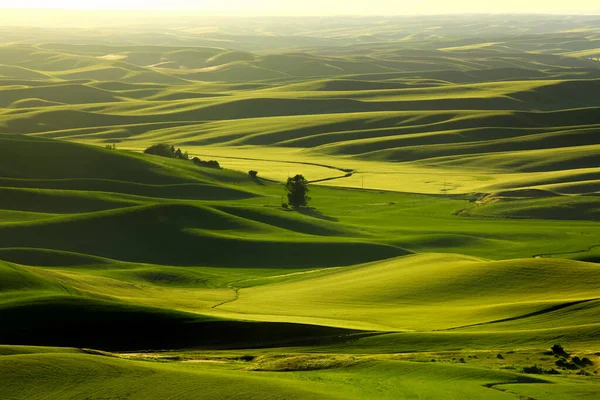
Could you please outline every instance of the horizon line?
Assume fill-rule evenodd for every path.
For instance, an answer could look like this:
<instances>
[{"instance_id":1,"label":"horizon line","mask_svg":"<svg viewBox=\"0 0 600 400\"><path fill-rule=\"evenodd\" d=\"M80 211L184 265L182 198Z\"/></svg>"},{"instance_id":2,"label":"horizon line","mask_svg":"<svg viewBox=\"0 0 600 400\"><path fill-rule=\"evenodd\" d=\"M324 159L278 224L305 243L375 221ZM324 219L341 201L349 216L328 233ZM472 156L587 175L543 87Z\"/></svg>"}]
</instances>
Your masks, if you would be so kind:
<instances>
[{"instance_id":1,"label":"horizon line","mask_svg":"<svg viewBox=\"0 0 600 400\"><path fill-rule=\"evenodd\" d=\"M600 10L586 12L580 11L566 12L562 11L530 12L467 12L426 13L382 14L298 14L294 15L282 14L251 14L242 10L208 10L184 8L155 8L151 9L133 8L114 9L94 8L76 8L54 7L0 7L0 10L23 11L54 11L77 12L171 12L191 12L208 16L215 16L226 17L228 16L243 17L245 13L252 17L279 17L294 18L317 17L382 17L425 16L487 15L492 16L498 15L525 16L531 15L542 16L596 16L600 17Z\"/></svg>"}]
</instances>

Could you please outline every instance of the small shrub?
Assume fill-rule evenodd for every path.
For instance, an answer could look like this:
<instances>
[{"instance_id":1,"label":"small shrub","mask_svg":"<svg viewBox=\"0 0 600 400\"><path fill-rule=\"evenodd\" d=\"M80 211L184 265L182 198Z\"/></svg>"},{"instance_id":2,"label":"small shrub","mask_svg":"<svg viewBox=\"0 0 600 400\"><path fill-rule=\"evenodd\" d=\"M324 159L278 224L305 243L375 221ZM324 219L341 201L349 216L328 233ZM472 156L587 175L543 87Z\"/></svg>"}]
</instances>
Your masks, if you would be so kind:
<instances>
[{"instance_id":1,"label":"small shrub","mask_svg":"<svg viewBox=\"0 0 600 400\"><path fill-rule=\"evenodd\" d=\"M248 173L251 178L256 179L258 174L258 171L252 170L251 169Z\"/></svg>"},{"instance_id":2,"label":"small shrub","mask_svg":"<svg viewBox=\"0 0 600 400\"><path fill-rule=\"evenodd\" d=\"M459 361L459 363L466 363L465 359L464 358L460 358Z\"/></svg>"},{"instance_id":3,"label":"small shrub","mask_svg":"<svg viewBox=\"0 0 600 400\"><path fill-rule=\"evenodd\" d=\"M566 368L568 363L567 359L561 358L555 362L555 365L562 368Z\"/></svg>"},{"instance_id":4,"label":"small shrub","mask_svg":"<svg viewBox=\"0 0 600 400\"><path fill-rule=\"evenodd\" d=\"M583 366L591 366L595 364L589 359L590 358L585 357L582 360L581 358L581 362Z\"/></svg>"},{"instance_id":5,"label":"small shrub","mask_svg":"<svg viewBox=\"0 0 600 400\"><path fill-rule=\"evenodd\" d=\"M584 376L591 376L592 374L584 370L581 370L577 372L577 375Z\"/></svg>"},{"instance_id":6,"label":"small shrub","mask_svg":"<svg viewBox=\"0 0 600 400\"><path fill-rule=\"evenodd\" d=\"M546 370L539 366L536 365L528 367L524 367L522 370L523 373L532 374L547 374L554 375L559 374L561 373L554 369Z\"/></svg>"},{"instance_id":7,"label":"small shrub","mask_svg":"<svg viewBox=\"0 0 600 400\"><path fill-rule=\"evenodd\" d=\"M570 362L566 359L561 357L560 359L555 362L556 366L561 368L571 370L575 370L580 368L577 363L571 362Z\"/></svg>"},{"instance_id":8,"label":"small shrub","mask_svg":"<svg viewBox=\"0 0 600 400\"><path fill-rule=\"evenodd\" d=\"M106 146L105 144L105 149L110 150L116 150L116 145L114 144L107 144Z\"/></svg>"},{"instance_id":9,"label":"small shrub","mask_svg":"<svg viewBox=\"0 0 600 400\"><path fill-rule=\"evenodd\" d=\"M497 359L504 359L503 355L499 353L498 352Z\"/></svg>"},{"instance_id":10,"label":"small shrub","mask_svg":"<svg viewBox=\"0 0 600 400\"><path fill-rule=\"evenodd\" d=\"M544 372L544 370L540 367L536 365L532 366L523 368L523 373L532 374L543 374Z\"/></svg>"},{"instance_id":11,"label":"small shrub","mask_svg":"<svg viewBox=\"0 0 600 400\"><path fill-rule=\"evenodd\" d=\"M556 344L552 346L551 350L554 354L565 357L568 357L569 355L565 350L560 344Z\"/></svg>"},{"instance_id":12,"label":"small shrub","mask_svg":"<svg viewBox=\"0 0 600 400\"><path fill-rule=\"evenodd\" d=\"M159 361L181 361L184 359L180 356L164 356L157 359Z\"/></svg>"},{"instance_id":13,"label":"small shrub","mask_svg":"<svg viewBox=\"0 0 600 400\"><path fill-rule=\"evenodd\" d=\"M282 207L285 209L288 209L289 207L287 203L282 203Z\"/></svg>"},{"instance_id":14,"label":"small shrub","mask_svg":"<svg viewBox=\"0 0 600 400\"><path fill-rule=\"evenodd\" d=\"M582 359L581 359L577 356L573 357L572 360L571 364L572 364L580 368L585 368L585 367L593 365L593 363L589 358L585 357Z\"/></svg>"},{"instance_id":15,"label":"small shrub","mask_svg":"<svg viewBox=\"0 0 600 400\"><path fill-rule=\"evenodd\" d=\"M207 161L203 161L199 158L195 156L192 160L193 163L198 166L203 167L218 169L221 169L220 165L217 161L213 160Z\"/></svg>"}]
</instances>

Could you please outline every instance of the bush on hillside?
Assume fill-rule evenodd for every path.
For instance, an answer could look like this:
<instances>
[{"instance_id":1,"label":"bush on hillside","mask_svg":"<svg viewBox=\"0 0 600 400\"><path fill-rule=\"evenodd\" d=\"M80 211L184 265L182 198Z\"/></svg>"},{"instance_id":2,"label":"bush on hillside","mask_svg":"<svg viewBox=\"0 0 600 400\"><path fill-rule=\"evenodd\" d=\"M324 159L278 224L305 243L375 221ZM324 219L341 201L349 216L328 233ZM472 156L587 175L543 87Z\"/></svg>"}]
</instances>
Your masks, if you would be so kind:
<instances>
[{"instance_id":1,"label":"bush on hillside","mask_svg":"<svg viewBox=\"0 0 600 400\"><path fill-rule=\"evenodd\" d=\"M578 369L576 365L570 362L564 358L561 358L555 362L555 365L558 367L568 369Z\"/></svg>"},{"instance_id":2,"label":"bush on hillside","mask_svg":"<svg viewBox=\"0 0 600 400\"><path fill-rule=\"evenodd\" d=\"M569 357L569 355L565 350L560 344L556 344L551 347L551 349L552 353L559 356L564 357Z\"/></svg>"},{"instance_id":3,"label":"bush on hillside","mask_svg":"<svg viewBox=\"0 0 600 400\"><path fill-rule=\"evenodd\" d=\"M534 365L535 366L525 367L523 368L522 372L528 374L545 374L554 375L559 374L559 372L553 368L549 370L544 369L540 366Z\"/></svg>"},{"instance_id":4,"label":"bush on hillside","mask_svg":"<svg viewBox=\"0 0 600 400\"><path fill-rule=\"evenodd\" d=\"M188 160L189 160L189 156L187 152L182 152L180 148L178 148L175 152L175 158L179 159Z\"/></svg>"},{"instance_id":5,"label":"bush on hillside","mask_svg":"<svg viewBox=\"0 0 600 400\"><path fill-rule=\"evenodd\" d=\"M146 154L156 155L161 157L178 159L185 160L190 160L189 154L186 152L184 152L179 148L176 149L174 146L163 143L159 143L148 148L143 152ZM194 157L191 161L198 166L217 169L221 169L220 165L217 161L213 160L207 161L202 161L199 157Z\"/></svg>"},{"instance_id":6,"label":"bush on hillside","mask_svg":"<svg viewBox=\"0 0 600 400\"><path fill-rule=\"evenodd\" d=\"M590 358L585 357L582 359L581 360L581 365L586 366L591 366L595 364L589 359Z\"/></svg>"},{"instance_id":7,"label":"bush on hillside","mask_svg":"<svg viewBox=\"0 0 600 400\"><path fill-rule=\"evenodd\" d=\"M582 359L576 356L572 358L572 362L578 366L583 368L589 366L593 365L593 363L590 359L586 357L582 358Z\"/></svg>"},{"instance_id":8,"label":"bush on hillside","mask_svg":"<svg viewBox=\"0 0 600 400\"><path fill-rule=\"evenodd\" d=\"M219 169L221 168L219 163L215 160L203 161L199 158L195 156L192 160L193 163L198 166L203 167Z\"/></svg>"},{"instance_id":9,"label":"bush on hillside","mask_svg":"<svg viewBox=\"0 0 600 400\"><path fill-rule=\"evenodd\" d=\"M160 143L152 146L148 148L144 151L145 154L149 154L169 158L173 158L185 160L189 160L189 156L187 152L182 152L181 149L175 149L175 147L164 143Z\"/></svg>"},{"instance_id":10,"label":"bush on hillside","mask_svg":"<svg viewBox=\"0 0 600 400\"><path fill-rule=\"evenodd\" d=\"M256 179L258 174L258 171L252 170L251 169L248 173L251 178Z\"/></svg>"}]
</instances>

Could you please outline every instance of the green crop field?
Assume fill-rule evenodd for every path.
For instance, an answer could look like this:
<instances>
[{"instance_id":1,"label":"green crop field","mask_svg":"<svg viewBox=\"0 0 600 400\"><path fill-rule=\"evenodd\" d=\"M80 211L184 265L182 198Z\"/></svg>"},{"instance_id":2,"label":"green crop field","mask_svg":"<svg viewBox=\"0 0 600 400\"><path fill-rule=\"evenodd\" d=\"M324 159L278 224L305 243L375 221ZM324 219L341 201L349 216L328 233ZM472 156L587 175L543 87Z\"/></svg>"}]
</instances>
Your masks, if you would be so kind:
<instances>
[{"instance_id":1,"label":"green crop field","mask_svg":"<svg viewBox=\"0 0 600 400\"><path fill-rule=\"evenodd\" d=\"M0 10L0 399L490 399L551 400L600 398L600 24L597 16L477 16L241 19L144 13L146 24L130 24L123 15L106 25L107 12ZM310 202L305 208L288 205L284 182L299 173L308 180ZM163 143L221 167L216 169L202 162L145 154L144 149ZM47 17L63 18L59 27Z\"/></svg>"}]
</instances>

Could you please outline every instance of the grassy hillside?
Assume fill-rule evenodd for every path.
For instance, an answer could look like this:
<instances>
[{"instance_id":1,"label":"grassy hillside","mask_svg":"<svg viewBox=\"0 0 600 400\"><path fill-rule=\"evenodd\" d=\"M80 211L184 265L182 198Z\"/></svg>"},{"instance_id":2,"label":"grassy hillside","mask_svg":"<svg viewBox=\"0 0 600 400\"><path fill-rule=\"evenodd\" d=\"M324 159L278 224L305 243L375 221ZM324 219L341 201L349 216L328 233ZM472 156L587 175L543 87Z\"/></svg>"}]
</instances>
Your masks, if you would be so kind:
<instances>
[{"instance_id":1,"label":"grassy hillside","mask_svg":"<svg viewBox=\"0 0 600 400\"><path fill-rule=\"evenodd\" d=\"M314 26L309 35L315 43L294 51L275 51L268 53L224 46L172 44L77 44L62 42L27 44L12 43L1 46L5 73L1 81L5 109L0 110L0 132L25 133L103 145L113 142L124 148L139 150L165 139L196 153L259 159L264 178L282 179L281 162L324 164L357 171L352 177L327 184L439 194L443 187L455 193L484 192L515 187L533 172L569 171L567 193L596 193L596 186L578 177L597 166L598 84L600 65L592 55L597 46L597 30L588 19L545 21L527 24L530 35L486 32L485 25L470 26L470 37L455 37L458 27L442 17L435 28L451 36L425 34L428 22L402 21L407 30L399 30L381 23L376 30L390 36L359 36L366 42L358 44L346 26L333 38L329 30ZM429 185L413 170L427 166L426 176L454 172L450 184ZM315 180L342 177L314 168ZM229 166L246 172L246 164L231 157ZM271 39L255 37L246 45L263 46ZM572 27L549 34L548 27ZM286 34L277 47L295 39ZM530 186L541 186L538 179L530 177ZM227 43L231 46L240 45L233 35ZM511 25L506 21L496 21L497 26ZM407 186L394 183L408 178ZM371 22L363 21L357 25L368 27ZM275 145L283 151L268 151ZM399 42L386 43L392 36Z\"/></svg>"},{"instance_id":2,"label":"grassy hillside","mask_svg":"<svg viewBox=\"0 0 600 400\"><path fill-rule=\"evenodd\" d=\"M596 399L599 389L600 217L600 98L599 27L595 16L442 16L418 18L237 19L143 12L144 25L129 23L129 12L111 15L112 29L104 28L107 14L60 11L61 28L49 27L34 10L26 15L28 28L16 26L22 11L0 12L0 397L10 399L232 398L247 399ZM309 207L289 208L282 182L298 173L309 179ZM217 160L222 169L142 153L156 143L167 143L204 160ZM549 350L560 343L566 352Z\"/></svg>"},{"instance_id":3,"label":"grassy hillside","mask_svg":"<svg viewBox=\"0 0 600 400\"><path fill-rule=\"evenodd\" d=\"M7 387L8 393L18 399L36 395L33 391L17 392L22 369L29 370L33 376L44 371L50 365L57 365L69 373L55 376L45 374L44 380L36 382L36 386L45 388L45 392L57 398L69 398L93 395L113 396L127 389L133 398L145 398L149 396L175 395L181 399L194 398L200 392L209 397L254 398L287 398L298 399L319 398L328 399L393 398L400 396L419 396L426 399L435 399L441 396L458 399L465 396L482 397L493 399L509 399L514 397L513 393L526 394L543 393L546 387L551 386L555 397L570 396L569 392L579 386L574 382L556 382L556 378L540 379L518 375L507 371L492 371L470 367L415 363L397 360L372 361L340 369L308 372L247 372L241 364L181 363L175 366L162 363L150 363L74 354L36 354L5 357L14 368L4 369L3 380L9 383ZM593 398L593 388L584 386L579 389L579 397L589 399ZM90 383L84 388L73 383L84 377ZM160 388L155 389L153 383L158 378L161 382ZM63 389L58 393L55 379ZM495 391L493 385L497 382L502 382Z\"/></svg>"},{"instance_id":4,"label":"grassy hillside","mask_svg":"<svg viewBox=\"0 0 600 400\"><path fill-rule=\"evenodd\" d=\"M356 323L366 323L379 330L406 330L410 331L439 330L477 324L489 324L506 319L515 319L512 329L554 329L556 307L579 324L596 324L593 315L598 311L595 302L599 294L595 289L598 269L594 264L590 264L552 260L516 260L492 262L461 256L437 255L420 255L356 267L350 270L338 271L317 277L308 276L291 282L241 290L237 301L218 307L219 310L238 312L263 318L281 315L284 319L292 317L302 321L316 320L339 326L352 326ZM577 311L575 306L590 301L587 311ZM538 315L547 314L542 323L533 324ZM565 329L570 325L564 317L560 321ZM556 282L564 282L559 289Z\"/></svg>"}]
</instances>

